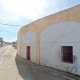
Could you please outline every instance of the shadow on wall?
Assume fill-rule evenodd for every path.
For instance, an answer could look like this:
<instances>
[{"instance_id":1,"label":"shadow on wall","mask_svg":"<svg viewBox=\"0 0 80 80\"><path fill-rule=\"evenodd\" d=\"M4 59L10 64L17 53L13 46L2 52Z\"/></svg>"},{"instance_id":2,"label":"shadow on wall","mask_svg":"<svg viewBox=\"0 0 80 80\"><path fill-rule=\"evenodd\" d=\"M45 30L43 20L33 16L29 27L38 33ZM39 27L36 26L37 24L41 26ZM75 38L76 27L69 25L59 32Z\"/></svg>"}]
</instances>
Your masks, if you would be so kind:
<instances>
[{"instance_id":1,"label":"shadow on wall","mask_svg":"<svg viewBox=\"0 0 80 80\"><path fill-rule=\"evenodd\" d=\"M75 66L69 67L71 66L67 66L66 69L67 72L74 73L76 74L78 72L78 68ZM42 63L42 65L52 67L53 65L52 66L48 60L43 58L44 57L41 57L42 61L41 65ZM56 64L56 68L59 69L59 66L58 68Z\"/></svg>"},{"instance_id":2,"label":"shadow on wall","mask_svg":"<svg viewBox=\"0 0 80 80\"><path fill-rule=\"evenodd\" d=\"M67 72L71 72L72 74L72 72L77 73L78 71L77 67L76 66L72 66L71 69L68 65L66 69Z\"/></svg>"}]
</instances>

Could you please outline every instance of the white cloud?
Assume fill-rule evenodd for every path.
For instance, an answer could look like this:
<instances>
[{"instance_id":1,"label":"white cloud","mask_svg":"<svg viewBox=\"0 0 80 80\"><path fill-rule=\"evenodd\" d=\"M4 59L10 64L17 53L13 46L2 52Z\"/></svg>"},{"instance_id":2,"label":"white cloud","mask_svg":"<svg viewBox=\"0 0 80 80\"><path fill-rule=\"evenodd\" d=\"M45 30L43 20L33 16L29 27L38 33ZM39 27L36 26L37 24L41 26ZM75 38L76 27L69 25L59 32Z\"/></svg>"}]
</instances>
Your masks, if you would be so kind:
<instances>
[{"instance_id":1,"label":"white cloud","mask_svg":"<svg viewBox=\"0 0 80 80\"><path fill-rule=\"evenodd\" d=\"M47 4L47 0L2 0L1 2L4 9L12 13L19 15L24 16L33 20L34 20L40 17L41 12L44 10Z\"/></svg>"}]
</instances>

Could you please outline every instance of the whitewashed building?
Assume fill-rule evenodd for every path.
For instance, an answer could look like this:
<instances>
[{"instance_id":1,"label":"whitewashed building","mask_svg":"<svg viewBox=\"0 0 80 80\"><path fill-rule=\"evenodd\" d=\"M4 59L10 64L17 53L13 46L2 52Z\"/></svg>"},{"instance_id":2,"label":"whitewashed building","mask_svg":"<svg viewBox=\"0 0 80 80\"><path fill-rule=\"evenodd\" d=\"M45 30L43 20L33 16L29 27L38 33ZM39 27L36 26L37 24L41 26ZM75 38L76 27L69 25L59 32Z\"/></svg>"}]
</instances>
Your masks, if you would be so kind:
<instances>
[{"instance_id":1,"label":"whitewashed building","mask_svg":"<svg viewBox=\"0 0 80 80\"><path fill-rule=\"evenodd\" d=\"M19 55L23 58L29 60L38 64L39 64L51 67L65 71L67 71L76 74L80 75L80 5L74 7L57 13L40 19L32 23L21 28L18 33L18 39L17 43L18 55Z\"/></svg>"}]
</instances>

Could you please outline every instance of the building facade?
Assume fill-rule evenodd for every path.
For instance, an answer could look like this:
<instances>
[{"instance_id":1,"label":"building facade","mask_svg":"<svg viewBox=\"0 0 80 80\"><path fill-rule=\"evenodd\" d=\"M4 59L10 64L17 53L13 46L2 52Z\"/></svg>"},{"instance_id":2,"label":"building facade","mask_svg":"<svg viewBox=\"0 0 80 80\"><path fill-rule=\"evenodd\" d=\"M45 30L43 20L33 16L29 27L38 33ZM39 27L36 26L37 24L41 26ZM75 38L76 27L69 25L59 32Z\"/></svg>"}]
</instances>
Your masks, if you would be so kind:
<instances>
[{"instance_id":1,"label":"building facade","mask_svg":"<svg viewBox=\"0 0 80 80\"><path fill-rule=\"evenodd\" d=\"M19 55L23 58L29 60L38 64L39 64L51 67L65 71L67 71L76 74L80 75L80 5L74 7L57 13L40 19L30 24L23 27L19 30L18 35L17 45L18 55Z\"/></svg>"}]
</instances>

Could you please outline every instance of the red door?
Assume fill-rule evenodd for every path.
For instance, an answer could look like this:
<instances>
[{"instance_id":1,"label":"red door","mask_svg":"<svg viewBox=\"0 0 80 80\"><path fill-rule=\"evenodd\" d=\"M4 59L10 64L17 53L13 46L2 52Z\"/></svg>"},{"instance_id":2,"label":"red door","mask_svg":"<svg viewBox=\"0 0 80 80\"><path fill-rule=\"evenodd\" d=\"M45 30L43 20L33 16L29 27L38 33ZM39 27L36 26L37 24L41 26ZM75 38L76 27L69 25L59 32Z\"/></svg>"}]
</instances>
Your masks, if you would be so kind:
<instances>
[{"instance_id":1,"label":"red door","mask_svg":"<svg viewBox=\"0 0 80 80\"><path fill-rule=\"evenodd\" d=\"M30 46L27 46L27 60L30 60Z\"/></svg>"}]
</instances>

